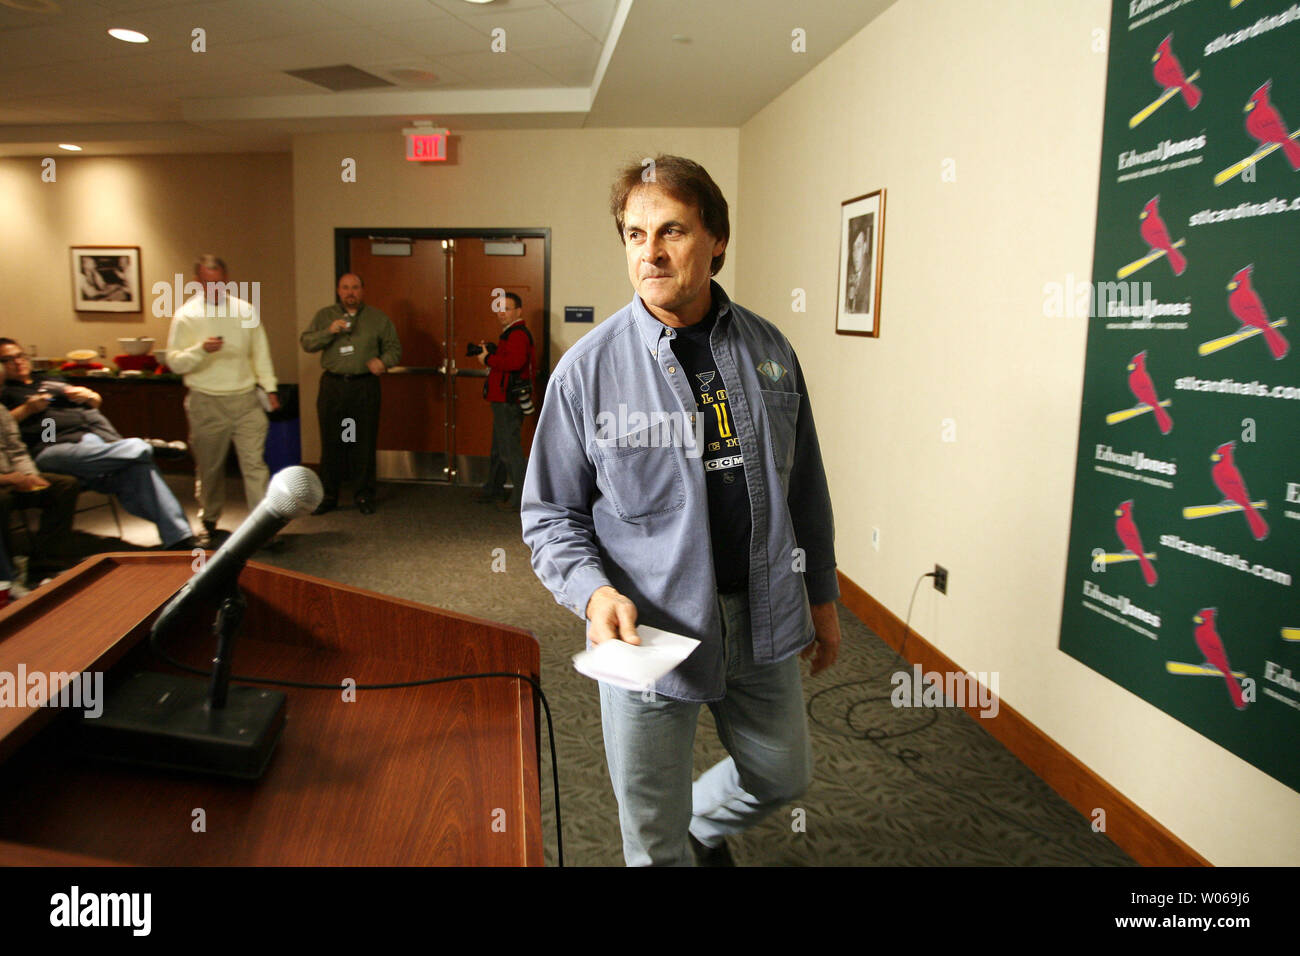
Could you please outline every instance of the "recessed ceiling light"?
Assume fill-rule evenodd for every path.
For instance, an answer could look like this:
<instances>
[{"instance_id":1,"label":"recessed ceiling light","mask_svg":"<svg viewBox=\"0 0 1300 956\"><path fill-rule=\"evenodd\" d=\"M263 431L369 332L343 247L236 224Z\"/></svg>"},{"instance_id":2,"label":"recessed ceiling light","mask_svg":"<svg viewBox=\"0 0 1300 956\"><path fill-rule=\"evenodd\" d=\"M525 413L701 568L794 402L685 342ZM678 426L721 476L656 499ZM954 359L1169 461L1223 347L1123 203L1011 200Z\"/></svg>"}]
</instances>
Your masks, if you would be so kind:
<instances>
[{"instance_id":1,"label":"recessed ceiling light","mask_svg":"<svg viewBox=\"0 0 1300 956\"><path fill-rule=\"evenodd\" d=\"M149 42L149 38L145 35L137 31L121 28L114 28L107 31L109 35L115 38L126 42L135 43L145 43Z\"/></svg>"},{"instance_id":2,"label":"recessed ceiling light","mask_svg":"<svg viewBox=\"0 0 1300 956\"><path fill-rule=\"evenodd\" d=\"M693 42L689 36L681 34L674 34L670 37L673 42L685 44Z\"/></svg>"},{"instance_id":3,"label":"recessed ceiling light","mask_svg":"<svg viewBox=\"0 0 1300 956\"><path fill-rule=\"evenodd\" d=\"M83 147L73 144L62 143L64 144L59 144L59 148L64 150L71 151L81 151Z\"/></svg>"},{"instance_id":4,"label":"recessed ceiling light","mask_svg":"<svg viewBox=\"0 0 1300 956\"><path fill-rule=\"evenodd\" d=\"M475 4L484 4L489 3L494 1L492 0L465 0L465 2Z\"/></svg>"}]
</instances>

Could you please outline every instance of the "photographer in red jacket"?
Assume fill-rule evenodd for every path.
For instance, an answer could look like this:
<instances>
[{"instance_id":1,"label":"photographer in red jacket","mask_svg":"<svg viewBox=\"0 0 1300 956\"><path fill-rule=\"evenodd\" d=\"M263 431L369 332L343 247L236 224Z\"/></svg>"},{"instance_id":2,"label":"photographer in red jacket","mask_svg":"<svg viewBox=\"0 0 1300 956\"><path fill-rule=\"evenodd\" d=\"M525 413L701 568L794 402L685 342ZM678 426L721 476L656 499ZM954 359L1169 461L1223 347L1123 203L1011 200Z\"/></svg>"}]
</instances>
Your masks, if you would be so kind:
<instances>
[{"instance_id":1,"label":"photographer in red jacket","mask_svg":"<svg viewBox=\"0 0 1300 956\"><path fill-rule=\"evenodd\" d=\"M526 465L521 442L521 429L524 411L518 401L512 401L509 394L511 384L522 381L531 383L534 366L534 348L531 335L525 326L521 298L513 292L506 292L493 306L502 325L502 331L495 349L482 342L478 358L490 370L483 394L493 406L493 430L489 476L477 500L483 503L495 502L498 510L519 512ZM507 476L514 486L507 500L505 485Z\"/></svg>"}]
</instances>

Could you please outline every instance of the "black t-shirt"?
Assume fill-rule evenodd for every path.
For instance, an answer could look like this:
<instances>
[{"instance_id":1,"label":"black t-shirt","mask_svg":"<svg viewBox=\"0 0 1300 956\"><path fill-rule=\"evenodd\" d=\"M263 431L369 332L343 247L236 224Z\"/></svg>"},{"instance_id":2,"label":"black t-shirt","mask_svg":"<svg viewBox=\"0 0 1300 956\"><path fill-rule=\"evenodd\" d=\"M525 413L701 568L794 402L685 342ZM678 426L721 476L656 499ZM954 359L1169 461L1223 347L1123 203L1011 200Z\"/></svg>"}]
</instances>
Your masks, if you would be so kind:
<instances>
[{"instance_id":1,"label":"black t-shirt","mask_svg":"<svg viewBox=\"0 0 1300 956\"><path fill-rule=\"evenodd\" d=\"M742 454L727 400L727 388L718 371L708 339L716 323L717 307L716 300L705 319L693 326L676 329L670 341L674 353L686 372L696 399L697 414L703 422L704 449L701 458L705 471L712 550L718 589L722 593L744 590L748 583L751 519L749 499Z\"/></svg>"},{"instance_id":2,"label":"black t-shirt","mask_svg":"<svg viewBox=\"0 0 1300 956\"><path fill-rule=\"evenodd\" d=\"M29 397L37 393L50 395L50 403L42 413L30 415L19 424L22 436L33 456L48 445L43 441L44 420L51 419L55 422L54 443L78 443L83 435L92 433L109 442L118 440L122 437L101 412L86 405L72 402L62 395L67 383L57 376L35 373L30 384L13 381L6 382L0 394L0 400L9 409L22 405Z\"/></svg>"}]
</instances>

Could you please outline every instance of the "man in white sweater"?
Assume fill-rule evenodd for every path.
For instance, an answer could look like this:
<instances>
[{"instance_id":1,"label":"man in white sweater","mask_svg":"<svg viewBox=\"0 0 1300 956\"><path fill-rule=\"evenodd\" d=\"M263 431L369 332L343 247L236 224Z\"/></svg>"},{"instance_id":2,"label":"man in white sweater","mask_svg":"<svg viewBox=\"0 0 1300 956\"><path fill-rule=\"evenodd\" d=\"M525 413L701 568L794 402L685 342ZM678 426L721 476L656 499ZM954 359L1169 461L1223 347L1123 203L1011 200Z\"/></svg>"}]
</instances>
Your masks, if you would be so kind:
<instances>
[{"instance_id":1,"label":"man in white sweater","mask_svg":"<svg viewBox=\"0 0 1300 956\"><path fill-rule=\"evenodd\" d=\"M265 494L270 475L263 456L269 421L255 390L264 389L270 410L278 409L277 384L266 336L255 305L235 296L236 284L228 282L225 262L209 253L195 262L195 278L203 287L203 292L192 297L174 314L165 357L170 370L182 374L189 390L185 405L190 427L190 445L196 460L195 493L203 526L213 546L225 498L224 465L232 440L239 460L249 510L255 509Z\"/></svg>"}]
</instances>

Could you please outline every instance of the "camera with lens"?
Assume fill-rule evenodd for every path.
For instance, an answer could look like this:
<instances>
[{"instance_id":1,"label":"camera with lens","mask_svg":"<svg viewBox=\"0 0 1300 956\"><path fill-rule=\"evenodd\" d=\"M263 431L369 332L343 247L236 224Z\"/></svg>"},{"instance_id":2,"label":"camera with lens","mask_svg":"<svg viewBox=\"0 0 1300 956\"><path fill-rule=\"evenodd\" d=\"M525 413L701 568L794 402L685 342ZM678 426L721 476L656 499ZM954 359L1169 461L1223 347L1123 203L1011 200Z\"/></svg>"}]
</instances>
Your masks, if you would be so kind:
<instances>
[{"instance_id":1,"label":"camera with lens","mask_svg":"<svg viewBox=\"0 0 1300 956\"><path fill-rule=\"evenodd\" d=\"M483 347L474 342L469 342L467 345L466 357L471 357L480 354L484 349ZM496 343L486 343L486 350L489 356L494 354L497 348Z\"/></svg>"}]
</instances>

